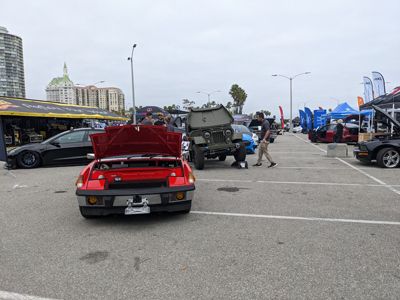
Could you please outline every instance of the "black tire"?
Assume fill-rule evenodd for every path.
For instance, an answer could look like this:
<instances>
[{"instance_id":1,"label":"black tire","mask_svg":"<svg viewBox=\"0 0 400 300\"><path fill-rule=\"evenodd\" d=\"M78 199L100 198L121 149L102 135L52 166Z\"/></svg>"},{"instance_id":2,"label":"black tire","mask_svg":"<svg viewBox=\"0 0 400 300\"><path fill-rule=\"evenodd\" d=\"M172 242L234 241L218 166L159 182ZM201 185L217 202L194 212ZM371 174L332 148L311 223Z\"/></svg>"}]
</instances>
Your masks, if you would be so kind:
<instances>
[{"instance_id":1,"label":"black tire","mask_svg":"<svg viewBox=\"0 0 400 300\"><path fill-rule=\"evenodd\" d=\"M195 145L193 146L194 152L194 164L196 169L199 170L203 170L204 168L204 153L201 148L197 145Z\"/></svg>"},{"instance_id":2,"label":"black tire","mask_svg":"<svg viewBox=\"0 0 400 300\"><path fill-rule=\"evenodd\" d=\"M274 138L270 138L270 143L274 143L275 138L274 140Z\"/></svg>"},{"instance_id":3,"label":"black tire","mask_svg":"<svg viewBox=\"0 0 400 300\"><path fill-rule=\"evenodd\" d=\"M236 151L234 155L235 161L239 162L244 161L245 161L246 157L246 148L244 144L242 143L241 142L240 148Z\"/></svg>"},{"instance_id":4,"label":"black tire","mask_svg":"<svg viewBox=\"0 0 400 300\"><path fill-rule=\"evenodd\" d=\"M82 216L83 217L87 219L92 219L99 218L99 216L95 215L87 214L86 209L85 207L81 207L80 205L79 209Z\"/></svg>"},{"instance_id":5,"label":"black tire","mask_svg":"<svg viewBox=\"0 0 400 300\"><path fill-rule=\"evenodd\" d=\"M219 161L225 161L227 156L225 155L227 154L222 154L224 155L219 155L218 157Z\"/></svg>"},{"instance_id":6,"label":"black tire","mask_svg":"<svg viewBox=\"0 0 400 300\"><path fill-rule=\"evenodd\" d=\"M37 168L41 163L41 159L39 153L32 151L24 151L17 156L17 163L19 167L27 169L33 168Z\"/></svg>"},{"instance_id":7,"label":"black tire","mask_svg":"<svg viewBox=\"0 0 400 300\"><path fill-rule=\"evenodd\" d=\"M378 166L384 168L395 168L399 166L400 166L400 151L397 149L393 148L389 147L391 148L384 148L380 150L379 151L376 158Z\"/></svg>"}]
</instances>

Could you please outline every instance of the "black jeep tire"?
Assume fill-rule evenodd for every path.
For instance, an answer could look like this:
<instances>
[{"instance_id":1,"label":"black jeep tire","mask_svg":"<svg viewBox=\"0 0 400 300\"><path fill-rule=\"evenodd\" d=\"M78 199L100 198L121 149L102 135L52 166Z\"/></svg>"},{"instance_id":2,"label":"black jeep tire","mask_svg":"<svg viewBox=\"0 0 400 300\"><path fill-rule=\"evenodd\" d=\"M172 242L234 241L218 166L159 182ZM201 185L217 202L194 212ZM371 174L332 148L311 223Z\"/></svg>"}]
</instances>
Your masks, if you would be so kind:
<instances>
[{"instance_id":1,"label":"black jeep tire","mask_svg":"<svg viewBox=\"0 0 400 300\"><path fill-rule=\"evenodd\" d=\"M245 161L246 157L246 148L244 144L242 142L240 146L237 150L234 155L235 161L239 162L244 161Z\"/></svg>"},{"instance_id":2,"label":"black jeep tire","mask_svg":"<svg viewBox=\"0 0 400 300\"><path fill-rule=\"evenodd\" d=\"M101 216L88 214L85 207L81 207L80 205L79 209L82 216L83 217L87 219L93 219L98 218Z\"/></svg>"},{"instance_id":3,"label":"black jeep tire","mask_svg":"<svg viewBox=\"0 0 400 300\"><path fill-rule=\"evenodd\" d=\"M384 148L380 150L379 151L376 158L378 166L384 168L395 168L399 166L400 166L400 152L397 148L387 147L389 148Z\"/></svg>"},{"instance_id":4,"label":"black jeep tire","mask_svg":"<svg viewBox=\"0 0 400 300\"><path fill-rule=\"evenodd\" d=\"M204 153L198 145L194 145L193 147L194 151L194 164L196 169L199 170L203 170L204 168Z\"/></svg>"},{"instance_id":5,"label":"black jeep tire","mask_svg":"<svg viewBox=\"0 0 400 300\"><path fill-rule=\"evenodd\" d=\"M225 161L227 156L225 155L227 154L222 154L224 155L219 155L218 157L219 161Z\"/></svg>"},{"instance_id":6,"label":"black jeep tire","mask_svg":"<svg viewBox=\"0 0 400 300\"><path fill-rule=\"evenodd\" d=\"M32 151L24 151L17 156L17 164L22 168L28 169L33 168L37 168L41 163L41 159L39 153Z\"/></svg>"}]
</instances>

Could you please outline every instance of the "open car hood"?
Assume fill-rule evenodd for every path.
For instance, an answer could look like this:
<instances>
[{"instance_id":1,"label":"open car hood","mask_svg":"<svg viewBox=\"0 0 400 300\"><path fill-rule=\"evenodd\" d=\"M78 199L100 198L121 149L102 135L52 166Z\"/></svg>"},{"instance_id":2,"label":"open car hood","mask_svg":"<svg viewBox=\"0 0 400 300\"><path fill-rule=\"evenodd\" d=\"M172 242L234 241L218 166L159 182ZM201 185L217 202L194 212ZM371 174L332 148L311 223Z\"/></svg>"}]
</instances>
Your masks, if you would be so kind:
<instances>
[{"instance_id":1,"label":"open car hood","mask_svg":"<svg viewBox=\"0 0 400 300\"><path fill-rule=\"evenodd\" d=\"M92 142L95 158L100 159L108 157L138 155L160 155L177 157L181 157L181 133L168 132L166 127L162 126L128 125L124 126L117 126L107 127L104 133L90 135Z\"/></svg>"},{"instance_id":2,"label":"open car hood","mask_svg":"<svg viewBox=\"0 0 400 300\"><path fill-rule=\"evenodd\" d=\"M400 132L400 122L399 122L392 117L383 110L380 108L374 105L372 105L373 109L377 112L378 112L383 115L388 119L388 121L392 123L397 129L396 131Z\"/></svg>"}]
</instances>

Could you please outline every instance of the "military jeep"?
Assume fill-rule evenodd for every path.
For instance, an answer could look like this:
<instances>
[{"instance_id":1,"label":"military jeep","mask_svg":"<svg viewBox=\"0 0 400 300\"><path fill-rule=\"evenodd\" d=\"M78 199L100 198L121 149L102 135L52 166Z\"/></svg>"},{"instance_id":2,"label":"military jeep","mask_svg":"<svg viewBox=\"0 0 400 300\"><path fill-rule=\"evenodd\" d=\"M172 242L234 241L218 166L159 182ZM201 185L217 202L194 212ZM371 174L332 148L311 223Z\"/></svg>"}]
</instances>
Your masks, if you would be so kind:
<instances>
[{"instance_id":1,"label":"military jeep","mask_svg":"<svg viewBox=\"0 0 400 300\"><path fill-rule=\"evenodd\" d=\"M223 162L228 155L233 155L237 162L245 161L246 155L245 145L242 140L242 134L234 131L231 125L233 121L233 117L222 104L216 107L204 109L191 109L187 118L186 130L190 143L190 158L194 163L195 168L199 170L204 169L205 158L209 159L216 158Z\"/></svg>"}]
</instances>

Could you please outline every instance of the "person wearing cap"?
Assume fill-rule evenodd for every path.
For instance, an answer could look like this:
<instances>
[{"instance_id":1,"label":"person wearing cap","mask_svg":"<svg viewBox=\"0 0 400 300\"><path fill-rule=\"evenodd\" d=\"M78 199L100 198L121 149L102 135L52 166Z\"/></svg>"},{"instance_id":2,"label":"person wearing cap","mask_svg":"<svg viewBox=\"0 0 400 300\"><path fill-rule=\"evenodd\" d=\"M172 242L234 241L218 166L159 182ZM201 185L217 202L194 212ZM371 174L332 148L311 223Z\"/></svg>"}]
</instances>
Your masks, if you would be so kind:
<instances>
[{"instance_id":1,"label":"person wearing cap","mask_svg":"<svg viewBox=\"0 0 400 300\"><path fill-rule=\"evenodd\" d=\"M334 143L340 143L342 139L343 133L343 129L344 127L342 123L343 123L343 120L341 119L340 118L337 122L334 138Z\"/></svg>"},{"instance_id":2,"label":"person wearing cap","mask_svg":"<svg viewBox=\"0 0 400 300\"><path fill-rule=\"evenodd\" d=\"M147 112L145 117L141 123L143 125L153 125L154 123L152 116L152 113L151 112Z\"/></svg>"},{"instance_id":3,"label":"person wearing cap","mask_svg":"<svg viewBox=\"0 0 400 300\"><path fill-rule=\"evenodd\" d=\"M154 125L163 126L165 125L164 115L162 113L158 113L157 115L158 117L158 121L157 119L154 123Z\"/></svg>"}]
</instances>

